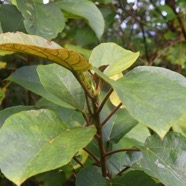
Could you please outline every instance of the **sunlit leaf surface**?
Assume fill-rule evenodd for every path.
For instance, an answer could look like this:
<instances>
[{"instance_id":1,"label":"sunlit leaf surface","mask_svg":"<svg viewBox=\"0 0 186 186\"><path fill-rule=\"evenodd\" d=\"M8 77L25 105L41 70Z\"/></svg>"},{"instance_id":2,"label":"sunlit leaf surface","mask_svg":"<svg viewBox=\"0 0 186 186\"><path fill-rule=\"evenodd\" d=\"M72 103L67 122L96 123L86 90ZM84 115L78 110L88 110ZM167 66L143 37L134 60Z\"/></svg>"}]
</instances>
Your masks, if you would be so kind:
<instances>
[{"instance_id":1,"label":"sunlit leaf surface","mask_svg":"<svg viewBox=\"0 0 186 186\"><path fill-rule=\"evenodd\" d=\"M2 172L9 180L13 181L16 185L20 186L25 180L34 175L40 173L58 168L68 163L76 153L88 144L92 139L96 131L94 127L71 127L62 120L52 111L46 109L37 110L23 111L19 113L13 115L8 118L1 129L0 134L0 168Z\"/></svg>"}]
</instances>

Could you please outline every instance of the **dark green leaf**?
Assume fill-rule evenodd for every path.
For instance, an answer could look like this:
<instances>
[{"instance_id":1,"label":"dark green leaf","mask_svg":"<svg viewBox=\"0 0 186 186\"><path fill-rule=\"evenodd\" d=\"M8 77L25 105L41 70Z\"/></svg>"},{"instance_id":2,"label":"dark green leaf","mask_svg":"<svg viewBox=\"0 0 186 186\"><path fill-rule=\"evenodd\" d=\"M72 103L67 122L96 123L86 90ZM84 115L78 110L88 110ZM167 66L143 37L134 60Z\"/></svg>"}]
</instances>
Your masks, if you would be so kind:
<instances>
[{"instance_id":1,"label":"dark green leaf","mask_svg":"<svg viewBox=\"0 0 186 186\"><path fill-rule=\"evenodd\" d=\"M102 177L100 168L95 166L89 166L91 167L87 167L81 170L78 174L76 180L76 186L107 186L108 180L106 178Z\"/></svg>"},{"instance_id":2,"label":"dark green leaf","mask_svg":"<svg viewBox=\"0 0 186 186\"><path fill-rule=\"evenodd\" d=\"M49 92L45 90L45 89L41 83L39 79L38 75L36 71L37 66L26 66L17 70L7 79L14 82L31 91L54 103L65 107L72 108L72 107L61 100Z\"/></svg>"},{"instance_id":3,"label":"dark green leaf","mask_svg":"<svg viewBox=\"0 0 186 186\"><path fill-rule=\"evenodd\" d=\"M158 184L149 176L143 172L141 171L131 171L127 173L122 175L122 176L114 178L112 181L112 186L158 186Z\"/></svg>"},{"instance_id":4,"label":"dark green leaf","mask_svg":"<svg viewBox=\"0 0 186 186\"><path fill-rule=\"evenodd\" d=\"M54 170L50 171L47 172L43 173L42 173L34 177L37 181L41 183L45 186L61 186L65 183L66 179L66 177L64 173L65 172L63 172L59 170Z\"/></svg>"},{"instance_id":5,"label":"dark green leaf","mask_svg":"<svg viewBox=\"0 0 186 186\"><path fill-rule=\"evenodd\" d=\"M142 153L140 152L128 152L124 151L122 152L118 152L113 154L109 156L108 157L107 161L109 170L112 175L116 175L125 168L127 167L125 166L131 166L137 162L141 159L142 159ZM130 148L134 147L132 143L128 140L124 138L123 138L116 144L112 144L110 149L108 150L111 151L117 150L121 149Z\"/></svg>"},{"instance_id":6,"label":"dark green leaf","mask_svg":"<svg viewBox=\"0 0 186 186\"><path fill-rule=\"evenodd\" d=\"M31 34L41 36L47 39L51 39L56 37L58 33L62 31L64 28L65 24L65 20L63 15L59 8L56 4L52 3L45 4L44 5L42 1L34 0L17 0L16 3L18 10L21 12L25 19L24 22L25 27L28 33Z\"/></svg>"},{"instance_id":7,"label":"dark green leaf","mask_svg":"<svg viewBox=\"0 0 186 186\"><path fill-rule=\"evenodd\" d=\"M68 125L61 120L54 112L46 109L37 110L25 111L12 115L5 122L3 126L0 131L0 167L2 172L7 178L15 183L15 184L20 185L28 178L39 173L47 171L58 168L68 163L76 153L88 144L92 139L96 131L94 127L82 128L84 127L78 127L68 128Z\"/></svg>"},{"instance_id":8,"label":"dark green leaf","mask_svg":"<svg viewBox=\"0 0 186 186\"><path fill-rule=\"evenodd\" d=\"M101 13L97 7L93 2L86 0L75 0L77 1L71 0L67 0L69 1L63 1L57 2L57 5L63 10L75 15L77 15L87 20L89 25L93 29L99 39L101 37L104 31L104 21L103 17Z\"/></svg>"},{"instance_id":9,"label":"dark green leaf","mask_svg":"<svg viewBox=\"0 0 186 186\"><path fill-rule=\"evenodd\" d=\"M126 109L121 109L115 113L108 121L103 127L103 132L105 140L108 141L116 143L126 134L135 126L138 122L132 117L131 116ZM109 113L106 109L106 107L105 106L101 114L102 119L106 119L105 118L111 111L109 108Z\"/></svg>"},{"instance_id":10,"label":"dark green leaf","mask_svg":"<svg viewBox=\"0 0 186 186\"><path fill-rule=\"evenodd\" d=\"M26 31L23 24L23 18L21 14L17 9L15 6L11 5L2 5L0 8L0 20L2 28L3 31L6 32L13 32L17 31L26 32Z\"/></svg>"}]
</instances>

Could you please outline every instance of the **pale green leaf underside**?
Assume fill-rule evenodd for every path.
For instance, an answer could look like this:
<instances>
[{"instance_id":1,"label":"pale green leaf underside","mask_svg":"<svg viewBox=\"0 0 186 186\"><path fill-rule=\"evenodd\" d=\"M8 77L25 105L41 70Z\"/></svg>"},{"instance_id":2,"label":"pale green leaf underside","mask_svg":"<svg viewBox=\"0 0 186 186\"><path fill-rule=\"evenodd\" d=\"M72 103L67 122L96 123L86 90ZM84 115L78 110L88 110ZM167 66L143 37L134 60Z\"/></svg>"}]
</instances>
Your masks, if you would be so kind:
<instances>
[{"instance_id":1,"label":"pale green leaf underside","mask_svg":"<svg viewBox=\"0 0 186 186\"><path fill-rule=\"evenodd\" d=\"M123 71L130 67L136 60L139 56L139 52L137 52L135 53L125 49L114 43L102 43L93 49L92 53L89 60L92 65L98 68L98 67L106 65L108 65L108 67L104 70L104 74L105 74L110 77Z\"/></svg>"},{"instance_id":2,"label":"pale green leaf underside","mask_svg":"<svg viewBox=\"0 0 186 186\"><path fill-rule=\"evenodd\" d=\"M16 52L20 52L29 54L37 56L54 62L70 70L71 71L86 71L90 69L91 69L91 64L87 62L87 60L82 56L76 52L72 50L70 50L63 48L56 43L51 41L48 41L38 36L30 35L25 34L20 32L15 32L17 33L8 33L0 34L0 50L4 50Z\"/></svg>"},{"instance_id":3,"label":"pale green leaf underside","mask_svg":"<svg viewBox=\"0 0 186 186\"><path fill-rule=\"evenodd\" d=\"M6 120L0 132L0 168L2 172L7 178L15 183L15 184L20 185L28 178L39 173L58 168L68 163L77 152L88 144L92 139L96 131L95 128L91 127L86 128L80 127L76 127L70 128L52 111L45 109L37 110L25 111L21 112L13 115Z\"/></svg>"}]
</instances>

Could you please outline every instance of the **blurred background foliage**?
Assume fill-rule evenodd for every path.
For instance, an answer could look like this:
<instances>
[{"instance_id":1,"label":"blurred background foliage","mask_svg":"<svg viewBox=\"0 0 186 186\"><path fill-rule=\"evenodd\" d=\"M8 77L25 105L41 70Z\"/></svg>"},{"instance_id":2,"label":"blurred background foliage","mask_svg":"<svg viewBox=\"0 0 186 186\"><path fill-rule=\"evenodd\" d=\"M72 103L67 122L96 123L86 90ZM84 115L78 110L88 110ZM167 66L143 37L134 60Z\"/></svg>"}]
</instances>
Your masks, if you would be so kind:
<instances>
[{"instance_id":1,"label":"blurred background foliage","mask_svg":"<svg viewBox=\"0 0 186 186\"><path fill-rule=\"evenodd\" d=\"M135 65L160 66L173 70L186 76L186 0L91 0L93 1L84 0L0 0L0 33L21 31L20 32L41 36L49 40L52 40L60 44L61 46L75 50L79 52L88 58L92 49L100 43L105 42L114 42L125 48L135 52L140 50L140 56ZM18 68L26 65L43 64L49 63L48 61L24 54L13 53L0 51L0 109L16 105L30 105L37 102L38 96L14 84L10 84L6 79L10 74ZM0 182L2 186L11 184L2 178ZM26 185L34 185L34 183L26 183Z\"/></svg>"}]
</instances>

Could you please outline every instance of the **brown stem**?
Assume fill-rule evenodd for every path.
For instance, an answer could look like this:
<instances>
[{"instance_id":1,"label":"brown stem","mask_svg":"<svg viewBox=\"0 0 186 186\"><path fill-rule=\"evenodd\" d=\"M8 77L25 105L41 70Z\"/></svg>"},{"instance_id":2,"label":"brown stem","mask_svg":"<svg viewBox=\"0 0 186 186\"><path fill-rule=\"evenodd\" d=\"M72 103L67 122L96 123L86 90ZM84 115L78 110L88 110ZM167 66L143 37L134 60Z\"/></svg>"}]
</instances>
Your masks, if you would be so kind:
<instances>
[{"instance_id":1,"label":"brown stem","mask_svg":"<svg viewBox=\"0 0 186 186\"><path fill-rule=\"evenodd\" d=\"M87 113L82 112L82 114L88 126L92 125L91 124L89 121L89 119L86 114Z\"/></svg>"},{"instance_id":2,"label":"brown stem","mask_svg":"<svg viewBox=\"0 0 186 186\"><path fill-rule=\"evenodd\" d=\"M92 112L89 101L87 94L85 94L85 98L88 111L91 116L92 114Z\"/></svg>"},{"instance_id":3,"label":"brown stem","mask_svg":"<svg viewBox=\"0 0 186 186\"><path fill-rule=\"evenodd\" d=\"M93 108L94 112L93 114L93 118L95 123L94 123L97 129L97 133L99 136L98 140L97 138L100 154L100 161L102 173L102 176L105 177L107 176L107 170L106 159L104 146L103 139L102 130L102 126L100 122L100 116L98 112L97 111L99 107L98 102L96 97L93 101L92 99Z\"/></svg>"},{"instance_id":4,"label":"brown stem","mask_svg":"<svg viewBox=\"0 0 186 186\"><path fill-rule=\"evenodd\" d=\"M103 107L111 94L113 92L113 88L110 88L110 89L107 93L99 107L96 112L99 113L100 113Z\"/></svg>"},{"instance_id":5,"label":"brown stem","mask_svg":"<svg viewBox=\"0 0 186 186\"><path fill-rule=\"evenodd\" d=\"M83 148L83 150L87 152L90 156L93 160L94 159L97 164L100 165L100 160L90 151L86 148Z\"/></svg>"},{"instance_id":6,"label":"brown stem","mask_svg":"<svg viewBox=\"0 0 186 186\"><path fill-rule=\"evenodd\" d=\"M130 166L126 166L125 168L120 171L120 172L116 175L121 176L123 172L124 172L130 168Z\"/></svg>"},{"instance_id":7,"label":"brown stem","mask_svg":"<svg viewBox=\"0 0 186 186\"><path fill-rule=\"evenodd\" d=\"M84 167L84 165L79 161L77 157L73 157L74 160L82 167Z\"/></svg>"},{"instance_id":8,"label":"brown stem","mask_svg":"<svg viewBox=\"0 0 186 186\"><path fill-rule=\"evenodd\" d=\"M122 103L121 103L116 107L112 110L112 111L107 117L107 119L106 117L104 121L102 121L101 125L103 126L113 115L122 105Z\"/></svg>"},{"instance_id":9,"label":"brown stem","mask_svg":"<svg viewBox=\"0 0 186 186\"><path fill-rule=\"evenodd\" d=\"M120 152L133 151L141 151L139 149L135 148L127 148L123 149L120 149L111 151L106 153L105 156L109 156L116 153Z\"/></svg>"},{"instance_id":10,"label":"brown stem","mask_svg":"<svg viewBox=\"0 0 186 186\"><path fill-rule=\"evenodd\" d=\"M94 98L86 86L77 74L76 72L72 72L75 77L80 84L84 90L85 91L85 95L86 95L91 99L93 99Z\"/></svg>"}]
</instances>

